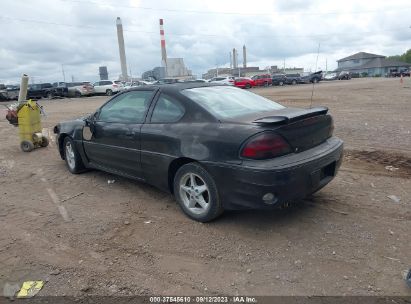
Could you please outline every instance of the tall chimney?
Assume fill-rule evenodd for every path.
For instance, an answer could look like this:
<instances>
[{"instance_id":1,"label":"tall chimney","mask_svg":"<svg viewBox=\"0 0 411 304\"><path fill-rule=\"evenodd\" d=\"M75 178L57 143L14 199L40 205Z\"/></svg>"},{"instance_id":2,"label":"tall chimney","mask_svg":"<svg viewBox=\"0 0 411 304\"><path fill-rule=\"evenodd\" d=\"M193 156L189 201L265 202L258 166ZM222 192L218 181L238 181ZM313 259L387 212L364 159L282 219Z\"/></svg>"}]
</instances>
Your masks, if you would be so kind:
<instances>
[{"instance_id":1,"label":"tall chimney","mask_svg":"<svg viewBox=\"0 0 411 304\"><path fill-rule=\"evenodd\" d=\"M161 63L163 68L164 66L165 70L165 76L167 76L168 75L167 70L167 59L166 48L164 30L163 23L163 19L159 19L160 29L161 47Z\"/></svg>"},{"instance_id":2,"label":"tall chimney","mask_svg":"<svg viewBox=\"0 0 411 304\"><path fill-rule=\"evenodd\" d=\"M246 51L246 47L247 46L243 45L243 67L246 68L247 66Z\"/></svg>"},{"instance_id":3,"label":"tall chimney","mask_svg":"<svg viewBox=\"0 0 411 304\"><path fill-rule=\"evenodd\" d=\"M233 48L233 68L236 69L237 67L238 62L237 59L238 61L237 57L237 53L235 48Z\"/></svg>"},{"instance_id":4,"label":"tall chimney","mask_svg":"<svg viewBox=\"0 0 411 304\"><path fill-rule=\"evenodd\" d=\"M121 74L122 80L126 80L128 79L127 72L127 67L125 51L125 47L123 34L123 30L122 23L120 17L117 17L116 22L117 29L117 33L119 48L120 59L121 67Z\"/></svg>"},{"instance_id":5,"label":"tall chimney","mask_svg":"<svg viewBox=\"0 0 411 304\"><path fill-rule=\"evenodd\" d=\"M230 65L230 69L234 68L233 67L232 57L232 53L230 52L229 51Z\"/></svg>"}]
</instances>

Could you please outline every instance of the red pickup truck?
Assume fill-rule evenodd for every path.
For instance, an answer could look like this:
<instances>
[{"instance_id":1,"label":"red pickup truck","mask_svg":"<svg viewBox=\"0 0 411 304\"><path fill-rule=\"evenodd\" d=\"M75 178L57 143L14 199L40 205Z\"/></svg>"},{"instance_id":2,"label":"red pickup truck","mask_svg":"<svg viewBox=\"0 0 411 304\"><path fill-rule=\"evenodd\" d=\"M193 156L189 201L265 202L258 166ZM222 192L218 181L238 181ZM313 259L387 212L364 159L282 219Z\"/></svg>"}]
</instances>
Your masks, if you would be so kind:
<instances>
[{"instance_id":1,"label":"red pickup truck","mask_svg":"<svg viewBox=\"0 0 411 304\"><path fill-rule=\"evenodd\" d=\"M261 75L256 75L251 78L253 80L254 80L256 86L267 86L272 85L272 78L270 74L265 74Z\"/></svg>"}]
</instances>

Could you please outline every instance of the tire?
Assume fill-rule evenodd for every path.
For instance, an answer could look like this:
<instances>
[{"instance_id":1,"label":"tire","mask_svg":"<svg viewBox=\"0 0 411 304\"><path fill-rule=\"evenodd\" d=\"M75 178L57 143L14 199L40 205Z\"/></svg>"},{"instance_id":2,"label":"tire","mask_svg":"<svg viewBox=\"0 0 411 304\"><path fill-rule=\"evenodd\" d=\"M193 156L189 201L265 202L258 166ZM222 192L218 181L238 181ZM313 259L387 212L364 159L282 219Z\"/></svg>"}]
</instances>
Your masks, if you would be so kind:
<instances>
[{"instance_id":1,"label":"tire","mask_svg":"<svg viewBox=\"0 0 411 304\"><path fill-rule=\"evenodd\" d=\"M106 91L106 95L109 96L110 96L114 93L113 92L111 89L107 89Z\"/></svg>"},{"instance_id":2,"label":"tire","mask_svg":"<svg viewBox=\"0 0 411 304\"><path fill-rule=\"evenodd\" d=\"M313 84L314 82L315 84L319 82L318 79L319 78L314 78L313 80Z\"/></svg>"},{"instance_id":3,"label":"tire","mask_svg":"<svg viewBox=\"0 0 411 304\"><path fill-rule=\"evenodd\" d=\"M27 140L23 140L20 145L22 151L25 152L30 152L35 149L33 142Z\"/></svg>"},{"instance_id":4,"label":"tire","mask_svg":"<svg viewBox=\"0 0 411 304\"><path fill-rule=\"evenodd\" d=\"M264 84L264 87L268 87L269 85L268 81L267 83L266 81Z\"/></svg>"},{"instance_id":5,"label":"tire","mask_svg":"<svg viewBox=\"0 0 411 304\"><path fill-rule=\"evenodd\" d=\"M54 95L53 92L48 92L46 96L48 100L49 98L49 100L53 99Z\"/></svg>"},{"instance_id":6,"label":"tire","mask_svg":"<svg viewBox=\"0 0 411 304\"><path fill-rule=\"evenodd\" d=\"M81 93L79 91L75 91L75 97L79 98L82 97Z\"/></svg>"},{"instance_id":7,"label":"tire","mask_svg":"<svg viewBox=\"0 0 411 304\"><path fill-rule=\"evenodd\" d=\"M282 82L281 80L278 84L279 86L283 86L284 84L283 80Z\"/></svg>"},{"instance_id":8,"label":"tire","mask_svg":"<svg viewBox=\"0 0 411 304\"><path fill-rule=\"evenodd\" d=\"M213 178L211 176L203 167L196 163L189 163L179 168L174 179L174 195L184 213L191 219L201 222L208 222L220 216L223 212L223 208L219 198L218 191Z\"/></svg>"},{"instance_id":9,"label":"tire","mask_svg":"<svg viewBox=\"0 0 411 304\"><path fill-rule=\"evenodd\" d=\"M64 158L69 171L74 174L77 174L83 171L84 171L85 167L77 150L75 146L74 142L71 138L67 136L64 140L63 142L63 146Z\"/></svg>"},{"instance_id":10,"label":"tire","mask_svg":"<svg viewBox=\"0 0 411 304\"><path fill-rule=\"evenodd\" d=\"M40 145L42 146L40 147L47 147L49 144L49 139L46 137L42 137L42 140Z\"/></svg>"},{"instance_id":11,"label":"tire","mask_svg":"<svg viewBox=\"0 0 411 304\"><path fill-rule=\"evenodd\" d=\"M292 85L296 85L297 83L297 81L296 80L292 80Z\"/></svg>"},{"instance_id":12,"label":"tire","mask_svg":"<svg viewBox=\"0 0 411 304\"><path fill-rule=\"evenodd\" d=\"M250 89L251 87L251 86L248 82L245 86L246 89Z\"/></svg>"}]
</instances>

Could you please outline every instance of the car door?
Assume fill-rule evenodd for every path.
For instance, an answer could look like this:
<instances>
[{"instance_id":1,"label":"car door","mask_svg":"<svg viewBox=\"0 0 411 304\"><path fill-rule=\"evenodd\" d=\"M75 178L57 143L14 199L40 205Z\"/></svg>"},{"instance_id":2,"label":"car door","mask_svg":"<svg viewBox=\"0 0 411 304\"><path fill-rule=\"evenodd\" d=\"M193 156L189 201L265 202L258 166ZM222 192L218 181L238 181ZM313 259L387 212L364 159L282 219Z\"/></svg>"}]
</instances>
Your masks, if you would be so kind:
<instances>
[{"instance_id":1,"label":"car door","mask_svg":"<svg viewBox=\"0 0 411 304\"><path fill-rule=\"evenodd\" d=\"M90 128L92 133L91 140L83 139L85 152L91 164L101 169L118 173L132 177L142 178L141 170L140 149L140 129L145 120L147 112L156 90L150 90L142 91L132 91L121 94L112 99L100 108L95 117L90 123Z\"/></svg>"},{"instance_id":2,"label":"car door","mask_svg":"<svg viewBox=\"0 0 411 304\"><path fill-rule=\"evenodd\" d=\"M181 140L178 136L183 130L187 131L180 122L186 111L182 103L175 98L161 92L159 96L154 108L151 113L151 118L141 127L141 157L142 171L147 182L160 188L168 190L168 171L169 165L173 159L181 153Z\"/></svg>"},{"instance_id":3,"label":"car door","mask_svg":"<svg viewBox=\"0 0 411 304\"><path fill-rule=\"evenodd\" d=\"M104 92L102 91L101 80L100 82L96 82L93 84L95 92L96 93L100 93Z\"/></svg>"}]
</instances>

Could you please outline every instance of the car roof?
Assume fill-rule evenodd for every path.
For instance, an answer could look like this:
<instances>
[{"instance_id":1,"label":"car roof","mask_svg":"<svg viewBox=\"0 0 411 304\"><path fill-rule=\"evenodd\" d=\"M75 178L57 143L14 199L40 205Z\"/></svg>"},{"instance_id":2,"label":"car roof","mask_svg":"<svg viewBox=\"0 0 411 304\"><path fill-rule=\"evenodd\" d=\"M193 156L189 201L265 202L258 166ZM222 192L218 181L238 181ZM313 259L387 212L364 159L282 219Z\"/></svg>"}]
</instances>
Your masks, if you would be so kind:
<instances>
[{"instance_id":1,"label":"car roof","mask_svg":"<svg viewBox=\"0 0 411 304\"><path fill-rule=\"evenodd\" d=\"M198 82L196 83L192 82L186 83L181 83L165 84L159 85L155 85L157 84L147 86L131 88L127 91L137 91L141 90L144 91L151 90L153 91L160 90L164 92L178 92L182 90L196 88L207 87L226 86L226 85L215 83L208 83Z\"/></svg>"}]
</instances>

